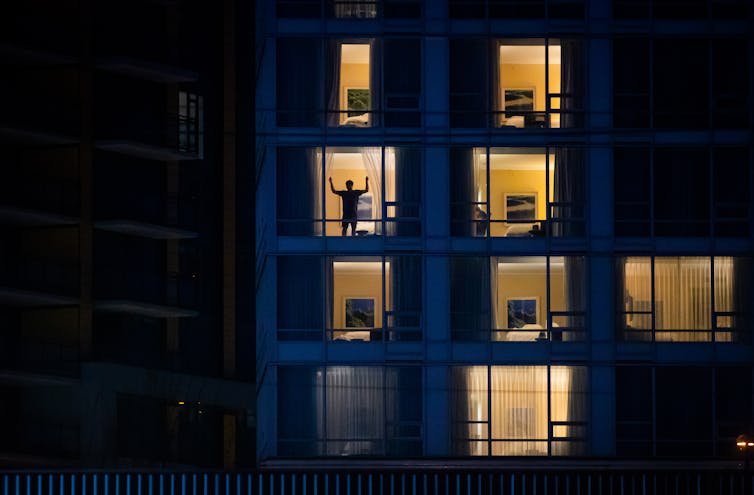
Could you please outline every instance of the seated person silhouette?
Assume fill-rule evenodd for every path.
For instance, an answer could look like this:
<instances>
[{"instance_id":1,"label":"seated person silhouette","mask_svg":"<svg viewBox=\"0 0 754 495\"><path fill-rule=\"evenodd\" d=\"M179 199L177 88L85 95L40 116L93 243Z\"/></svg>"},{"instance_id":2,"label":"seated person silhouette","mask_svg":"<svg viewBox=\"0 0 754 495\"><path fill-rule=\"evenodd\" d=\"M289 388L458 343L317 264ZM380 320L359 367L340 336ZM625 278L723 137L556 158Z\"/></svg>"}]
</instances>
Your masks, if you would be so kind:
<instances>
[{"instance_id":1,"label":"seated person silhouette","mask_svg":"<svg viewBox=\"0 0 754 495\"><path fill-rule=\"evenodd\" d=\"M357 214L357 209L359 196L369 191L369 186L368 177L366 177L366 185L364 190L357 190L353 189L353 180L346 180L346 190L335 190L332 179L330 176L329 180L331 192L341 197L342 203L342 236L346 236L349 224L351 227L352 236L356 236Z\"/></svg>"}]
</instances>

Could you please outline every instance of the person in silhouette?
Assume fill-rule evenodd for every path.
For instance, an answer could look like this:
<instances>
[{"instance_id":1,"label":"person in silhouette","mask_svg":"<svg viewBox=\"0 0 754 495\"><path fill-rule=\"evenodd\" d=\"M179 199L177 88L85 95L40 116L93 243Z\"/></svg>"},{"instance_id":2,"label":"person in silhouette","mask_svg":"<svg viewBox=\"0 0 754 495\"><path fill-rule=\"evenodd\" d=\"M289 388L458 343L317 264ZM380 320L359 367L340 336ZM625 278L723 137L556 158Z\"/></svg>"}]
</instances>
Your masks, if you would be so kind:
<instances>
[{"instance_id":1,"label":"person in silhouette","mask_svg":"<svg viewBox=\"0 0 754 495\"><path fill-rule=\"evenodd\" d=\"M359 196L369 191L369 185L367 176L365 182L366 185L364 190L357 190L353 189L353 180L346 180L346 190L335 190L331 176L329 181L332 193L341 197L342 203L342 236L347 236L348 227L350 224L352 236L356 236L357 214L357 209Z\"/></svg>"}]
</instances>

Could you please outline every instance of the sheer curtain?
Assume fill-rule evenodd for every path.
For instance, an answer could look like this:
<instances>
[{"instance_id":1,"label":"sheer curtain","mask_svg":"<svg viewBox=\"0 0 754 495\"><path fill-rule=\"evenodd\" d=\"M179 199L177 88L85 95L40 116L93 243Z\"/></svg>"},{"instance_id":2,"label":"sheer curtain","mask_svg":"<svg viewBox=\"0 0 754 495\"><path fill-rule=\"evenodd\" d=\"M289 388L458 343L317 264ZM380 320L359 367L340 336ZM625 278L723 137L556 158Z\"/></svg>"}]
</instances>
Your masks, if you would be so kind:
<instances>
[{"instance_id":1,"label":"sheer curtain","mask_svg":"<svg viewBox=\"0 0 754 495\"><path fill-rule=\"evenodd\" d=\"M421 268L421 258L414 256L396 256L389 259L390 272L388 281L390 289L388 295L389 301L388 310L394 313L388 320L388 327L399 328L398 332L391 332L388 336L389 340L421 340L422 279Z\"/></svg>"},{"instance_id":2,"label":"sheer curtain","mask_svg":"<svg viewBox=\"0 0 754 495\"><path fill-rule=\"evenodd\" d=\"M557 148L555 152L555 167L553 181L553 195L555 204L552 209L551 214L553 220L552 235L557 236L572 236L583 235L583 219L584 177L583 150L576 148Z\"/></svg>"},{"instance_id":3,"label":"sheer curtain","mask_svg":"<svg viewBox=\"0 0 754 495\"><path fill-rule=\"evenodd\" d=\"M586 279L585 260L583 257L567 256L564 259L564 274L565 306L563 309L570 314L557 323L560 325L564 324L569 330L562 334L562 340L582 340L584 336L586 298L585 291ZM557 340L555 337L555 328L553 328L553 340Z\"/></svg>"},{"instance_id":4,"label":"sheer curtain","mask_svg":"<svg viewBox=\"0 0 754 495\"><path fill-rule=\"evenodd\" d=\"M369 66L370 74L370 103L369 124L372 127L380 125L381 121L381 117L379 110L381 107L380 97L382 89L381 55L382 51L380 42L376 39L369 40L370 50L370 62Z\"/></svg>"},{"instance_id":5,"label":"sheer curtain","mask_svg":"<svg viewBox=\"0 0 754 495\"><path fill-rule=\"evenodd\" d=\"M499 257L491 257L490 260L489 272L490 284L490 317L492 334L491 335L491 339L497 341L505 340L503 333L496 331L501 328L500 316L501 314L498 304L498 269Z\"/></svg>"},{"instance_id":6,"label":"sheer curtain","mask_svg":"<svg viewBox=\"0 0 754 495\"><path fill-rule=\"evenodd\" d=\"M313 186L315 190L313 197L313 209L316 219L322 219L337 218L337 212L325 212L323 206L323 195L328 193L325 189L325 177L330 177L334 166L334 154L332 148L326 148L323 162L323 154L321 149L317 148L313 154L310 163L310 167L314 170L313 175L317 178ZM327 231L327 225L324 226L324 233L322 223L319 221L316 225L315 235L324 235Z\"/></svg>"},{"instance_id":7,"label":"sheer curtain","mask_svg":"<svg viewBox=\"0 0 754 495\"><path fill-rule=\"evenodd\" d=\"M659 341L682 342L711 341L710 329L712 325L711 286L711 263L708 257L659 257L654 260L654 292L655 339ZM650 257L628 257L624 264L624 304L629 305L629 311L650 311L652 307L652 283ZM732 264L722 259L720 269L716 269L716 283L715 294L724 308L733 297ZM629 323L632 328L651 329L651 316L638 314L629 316Z\"/></svg>"},{"instance_id":8,"label":"sheer curtain","mask_svg":"<svg viewBox=\"0 0 754 495\"><path fill-rule=\"evenodd\" d=\"M500 48L501 42L498 40L491 40L490 45L489 61L491 88L491 95L490 108L493 113L491 121L494 129L500 127L504 120L501 95L502 91L500 73Z\"/></svg>"},{"instance_id":9,"label":"sheer curtain","mask_svg":"<svg viewBox=\"0 0 754 495\"><path fill-rule=\"evenodd\" d=\"M454 430L453 434L454 442L453 450L455 454L467 456L488 455L488 366L470 366L468 367L457 367L452 370L452 393Z\"/></svg>"},{"instance_id":10,"label":"sheer curtain","mask_svg":"<svg viewBox=\"0 0 754 495\"><path fill-rule=\"evenodd\" d=\"M552 440L551 451L552 455L584 455L586 451L586 443L587 429L585 424L588 420L588 376L586 367L574 366L551 366L550 371L550 422L585 423L563 425L553 424L552 429Z\"/></svg>"},{"instance_id":11,"label":"sheer curtain","mask_svg":"<svg viewBox=\"0 0 754 495\"><path fill-rule=\"evenodd\" d=\"M327 444L326 455L382 455L383 449L385 420L384 387L383 373L381 368L373 367L359 367L337 366L327 368L327 374L325 394L326 411L319 410L320 416L324 412Z\"/></svg>"},{"instance_id":12,"label":"sheer curtain","mask_svg":"<svg viewBox=\"0 0 754 495\"><path fill-rule=\"evenodd\" d=\"M280 338L284 335L296 340L321 340L322 325L323 283L323 272L320 258L316 256L282 256L277 258L277 317L278 329L288 331L280 334Z\"/></svg>"},{"instance_id":13,"label":"sheer curtain","mask_svg":"<svg viewBox=\"0 0 754 495\"><path fill-rule=\"evenodd\" d=\"M382 148L378 147L361 147L362 160L366 170L366 173L370 183L369 192L372 196L372 219L381 219L383 210L382 195ZM374 227L374 232L377 234L382 233L382 227L380 222L370 222Z\"/></svg>"},{"instance_id":14,"label":"sheer curtain","mask_svg":"<svg viewBox=\"0 0 754 495\"><path fill-rule=\"evenodd\" d=\"M455 339L464 340L490 340L490 306L493 297L490 288L490 263L489 258L481 257L456 257L451 259L451 330Z\"/></svg>"},{"instance_id":15,"label":"sheer curtain","mask_svg":"<svg viewBox=\"0 0 754 495\"><path fill-rule=\"evenodd\" d=\"M669 257L655 258L654 264L656 341L709 341L712 337L708 331L711 327L711 268L710 259L705 257ZM663 333L662 330L677 330Z\"/></svg>"},{"instance_id":16,"label":"sheer curtain","mask_svg":"<svg viewBox=\"0 0 754 495\"><path fill-rule=\"evenodd\" d=\"M560 105L561 109L560 124L561 128L570 128L581 127L582 124L581 119L583 107L583 100L582 96L584 65L581 42L576 40L561 40L561 92Z\"/></svg>"},{"instance_id":17,"label":"sheer curtain","mask_svg":"<svg viewBox=\"0 0 754 495\"><path fill-rule=\"evenodd\" d=\"M508 456L512 455L539 456L548 454L548 383L546 366L492 366L490 370L491 396L491 412L492 455ZM494 442L495 439L516 440L514 441Z\"/></svg>"},{"instance_id":18,"label":"sheer curtain","mask_svg":"<svg viewBox=\"0 0 754 495\"><path fill-rule=\"evenodd\" d=\"M386 223L387 235L414 236L421 234L420 213L422 155L419 149L402 147L400 148L386 148L385 171L385 198L387 202L395 202L395 206L387 206L385 220L392 219L394 220Z\"/></svg>"},{"instance_id":19,"label":"sheer curtain","mask_svg":"<svg viewBox=\"0 0 754 495\"><path fill-rule=\"evenodd\" d=\"M327 62L328 64L326 73L327 105L328 112L327 115L327 125L331 127L335 127L339 125L341 116L340 111L340 83L341 63L342 41L331 39L327 45Z\"/></svg>"},{"instance_id":20,"label":"sheer curtain","mask_svg":"<svg viewBox=\"0 0 754 495\"><path fill-rule=\"evenodd\" d=\"M317 235L321 233L321 225L318 221L321 217L321 209L317 200L321 195L321 166L317 161L317 151L313 148L277 148L277 218L282 221L278 223L278 235Z\"/></svg>"},{"instance_id":21,"label":"sheer curtain","mask_svg":"<svg viewBox=\"0 0 754 495\"><path fill-rule=\"evenodd\" d=\"M474 165L474 148L452 148L450 154L450 183L451 215L451 235L459 237L471 236L477 230L472 222L474 216L474 211L472 203L476 201Z\"/></svg>"}]
</instances>

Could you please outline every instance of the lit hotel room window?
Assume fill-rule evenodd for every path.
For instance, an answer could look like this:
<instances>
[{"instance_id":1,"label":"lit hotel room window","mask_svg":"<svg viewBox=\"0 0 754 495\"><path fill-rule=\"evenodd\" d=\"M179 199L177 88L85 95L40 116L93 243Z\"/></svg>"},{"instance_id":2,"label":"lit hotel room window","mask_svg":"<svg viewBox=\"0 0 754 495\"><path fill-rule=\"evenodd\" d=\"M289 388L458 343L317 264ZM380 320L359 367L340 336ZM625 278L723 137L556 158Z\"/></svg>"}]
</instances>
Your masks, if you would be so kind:
<instances>
[{"instance_id":1,"label":"lit hotel room window","mask_svg":"<svg viewBox=\"0 0 754 495\"><path fill-rule=\"evenodd\" d=\"M314 367L293 366L278 368L278 455L299 457L316 456L417 456L422 454L422 386L421 369L417 367L356 367L348 366Z\"/></svg>"},{"instance_id":2,"label":"lit hotel room window","mask_svg":"<svg viewBox=\"0 0 754 495\"><path fill-rule=\"evenodd\" d=\"M377 147L279 148L277 156L277 219L279 235L326 236L341 236L345 232L349 237L396 236L416 236L421 234L420 212L421 196L421 151L415 148ZM351 189L364 192L359 194L356 204L356 229L352 222L343 222L350 215L342 210L346 201L340 193L347 190L349 180L353 182Z\"/></svg>"},{"instance_id":3,"label":"lit hotel room window","mask_svg":"<svg viewBox=\"0 0 754 495\"><path fill-rule=\"evenodd\" d=\"M331 0L334 17L339 18L353 18L364 19L375 18L377 15L377 0Z\"/></svg>"},{"instance_id":4,"label":"lit hotel room window","mask_svg":"<svg viewBox=\"0 0 754 495\"><path fill-rule=\"evenodd\" d=\"M586 280L586 269L583 257L569 256L538 257L528 256L524 257L456 257L451 259L451 302L450 311L452 336L454 340L489 340L501 342L527 342L574 341L583 340L585 336Z\"/></svg>"},{"instance_id":5,"label":"lit hotel room window","mask_svg":"<svg viewBox=\"0 0 754 495\"><path fill-rule=\"evenodd\" d=\"M751 301L749 283L751 272L751 264L749 258L733 257L625 257L618 260L617 272L619 320L618 325L621 340L640 341L692 342L741 342L749 338L744 333L748 327L748 311Z\"/></svg>"},{"instance_id":6,"label":"lit hotel room window","mask_svg":"<svg viewBox=\"0 0 754 495\"><path fill-rule=\"evenodd\" d=\"M421 341L422 281L421 258L416 256L322 258L315 256L280 256L277 260L277 340L328 340L337 342Z\"/></svg>"},{"instance_id":7,"label":"lit hotel room window","mask_svg":"<svg viewBox=\"0 0 754 495\"><path fill-rule=\"evenodd\" d=\"M584 222L584 161L582 149L574 148L490 148L453 148L451 153L451 232L453 236L500 237L583 236Z\"/></svg>"},{"instance_id":8,"label":"lit hotel room window","mask_svg":"<svg viewBox=\"0 0 754 495\"><path fill-rule=\"evenodd\" d=\"M452 368L452 446L454 455L469 456L520 456L585 455L588 424L587 370L583 366L470 366Z\"/></svg>"},{"instance_id":9,"label":"lit hotel room window","mask_svg":"<svg viewBox=\"0 0 754 495\"><path fill-rule=\"evenodd\" d=\"M488 115L492 115L491 122L494 128L573 128L583 126L583 86L584 60L581 42L577 40L537 39L498 39L491 43L483 39L462 39L450 40L450 95L451 127L486 127Z\"/></svg>"},{"instance_id":10,"label":"lit hotel room window","mask_svg":"<svg viewBox=\"0 0 754 495\"><path fill-rule=\"evenodd\" d=\"M421 263L419 257L402 256L386 258L383 262L380 258L371 259L363 257L355 258L338 258L332 261L332 288L331 292L328 339L336 341L365 342L379 342L383 340L417 340L421 340Z\"/></svg>"},{"instance_id":11,"label":"lit hotel room window","mask_svg":"<svg viewBox=\"0 0 754 495\"><path fill-rule=\"evenodd\" d=\"M379 75L374 63L376 43L368 42L349 42L338 40L330 40L327 47L329 64L327 68L326 79L326 89L328 97L328 126L339 126L367 127L376 125L374 110L377 106L377 95L375 89L379 87L376 80Z\"/></svg>"}]
</instances>

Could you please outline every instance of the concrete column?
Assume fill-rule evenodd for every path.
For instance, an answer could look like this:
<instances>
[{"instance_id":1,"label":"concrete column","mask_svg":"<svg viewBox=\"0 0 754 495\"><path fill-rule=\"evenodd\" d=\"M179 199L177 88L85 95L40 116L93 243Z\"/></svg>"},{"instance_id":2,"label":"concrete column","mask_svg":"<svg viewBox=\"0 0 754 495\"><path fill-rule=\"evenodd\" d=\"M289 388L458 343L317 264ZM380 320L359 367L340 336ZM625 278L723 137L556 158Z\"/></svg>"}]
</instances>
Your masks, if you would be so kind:
<instances>
[{"instance_id":1,"label":"concrete column","mask_svg":"<svg viewBox=\"0 0 754 495\"><path fill-rule=\"evenodd\" d=\"M447 366L435 366L427 365L425 369L425 427L424 431L425 445L425 456L429 457L450 456L450 437L451 427L450 418L449 375Z\"/></svg>"}]
</instances>

